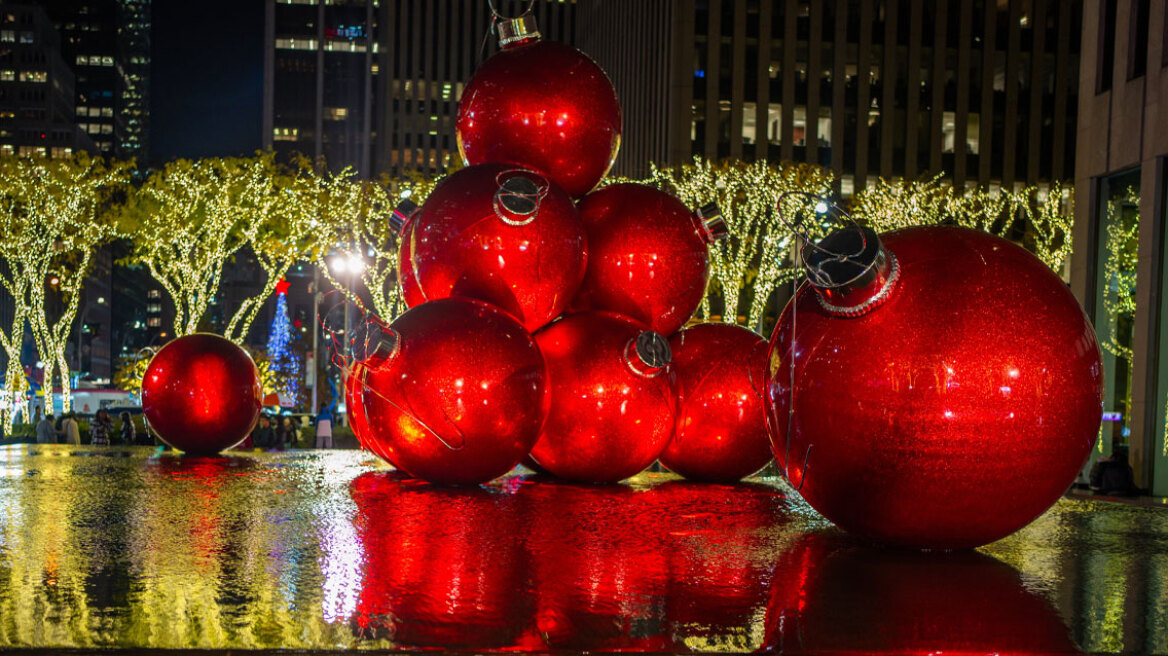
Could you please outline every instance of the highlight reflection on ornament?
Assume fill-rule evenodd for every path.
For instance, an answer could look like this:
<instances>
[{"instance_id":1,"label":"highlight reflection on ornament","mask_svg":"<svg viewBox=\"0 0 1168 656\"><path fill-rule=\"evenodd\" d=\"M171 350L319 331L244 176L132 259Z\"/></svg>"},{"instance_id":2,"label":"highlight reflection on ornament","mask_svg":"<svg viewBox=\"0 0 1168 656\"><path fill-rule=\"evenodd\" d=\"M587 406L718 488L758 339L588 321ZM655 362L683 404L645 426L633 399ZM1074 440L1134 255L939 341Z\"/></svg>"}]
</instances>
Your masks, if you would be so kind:
<instances>
[{"instance_id":1,"label":"highlight reflection on ornament","mask_svg":"<svg viewBox=\"0 0 1168 656\"><path fill-rule=\"evenodd\" d=\"M775 456L808 502L836 524L857 534L895 544L939 548L973 547L997 540L1019 529L1050 507L1070 485L1095 439L1101 415L1102 369L1095 331L1063 281L1034 256L1010 242L980 231L951 227L901 229L878 238L871 230L840 230L805 252L813 284L804 285L782 314L772 338L768 390ZM857 257L839 258L831 253L855 253Z\"/></svg>"},{"instance_id":2,"label":"highlight reflection on ornament","mask_svg":"<svg viewBox=\"0 0 1168 656\"><path fill-rule=\"evenodd\" d=\"M246 438L258 420L261 411L262 395L259 372L248 354L237 345L218 335L199 333L178 338L165 345L152 359L142 381L142 410L152 430L167 444L187 454L210 455L238 444Z\"/></svg>"}]
</instances>

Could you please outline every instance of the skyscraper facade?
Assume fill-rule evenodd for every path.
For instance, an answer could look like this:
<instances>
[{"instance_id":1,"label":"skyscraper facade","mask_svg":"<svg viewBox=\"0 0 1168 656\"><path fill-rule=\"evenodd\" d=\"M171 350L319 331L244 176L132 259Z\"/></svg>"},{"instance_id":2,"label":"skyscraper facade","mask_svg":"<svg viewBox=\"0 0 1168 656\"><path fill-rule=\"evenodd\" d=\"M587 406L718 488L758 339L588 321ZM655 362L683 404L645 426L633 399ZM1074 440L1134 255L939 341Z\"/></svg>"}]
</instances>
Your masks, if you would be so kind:
<instances>
[{"instance_id":1,"label":"skyscraper facade","mask_svg":"<svg viewBox=\"0 0 1168 656\"><path fill-rule=\"evenodd\" d=\"M66 156L79 149L90 150L94 148L93 141L74 123L74 75L63 58L59 36L42 8L31 5L0 4L0 153L57 157Z\"/></svg>"},{"instance_id":2,"label":"skyscraper facade","mask_svg":"<svg viewBox=\"0 0 1168 656\"><path fill-rule=\"evenodd\" d=\"M581 5L577 26L577 43L611 73L625 108L624 143L615 171L632 175L644 174L649 161L677 163L699 156L810 162L830 167L840 175L842 193L847 197L876 178L944 176L956 185L1012 186L1066 179L1073 175L1082 4L1076 0L721 0L597 0Z\"/></svg>"},{"instance_id":3,"label":"skyscraper facade","mask_svg":"<svg viewBox=\"0 0 1168 656\"><path fill-rule=\"evenodd\" d=\"M100 154L125 158L141 158L148 152L149 118L150 0L43 0L43 4L60 35L62 55L75 74L76 120L94 141Z\"/></svg>"}]
</instances>

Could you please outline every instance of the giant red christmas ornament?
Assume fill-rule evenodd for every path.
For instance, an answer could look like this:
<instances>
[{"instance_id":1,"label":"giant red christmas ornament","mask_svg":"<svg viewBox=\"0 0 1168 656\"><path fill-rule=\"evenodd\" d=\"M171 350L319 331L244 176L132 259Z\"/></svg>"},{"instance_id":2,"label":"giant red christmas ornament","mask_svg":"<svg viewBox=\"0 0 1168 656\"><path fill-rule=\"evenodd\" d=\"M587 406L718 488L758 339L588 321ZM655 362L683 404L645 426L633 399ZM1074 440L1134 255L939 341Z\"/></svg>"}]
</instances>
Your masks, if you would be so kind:
<instances>
[{"instance_id":1,"label":"giant red christmas ornament","mask_svg":"<svg viewBox=\"0 0 1168 656\"><path fill-rule=\"evenodd\" d=\"M187 453L204 455L213 454L238 444L249 434L260 416L262 393L259 373L253 361L241 347L218 335L198 333L178 338L165 345L151 360L142 382L142 403L144 415L155 433L170 446Z\"/></svg>"},{"instance_id":2,"label":"giant red christmas ornament","mask_svg":"<svg viewBox=\"0 0 1168 656\"><path fill-rule=\"evenodd\" d=\"M579 50L563 44L542 40L531 15L498 23L501 50L480 66L465 88L459 106L456 128L459 146L466 162L471 165L498 162L541 171L573 197L580 197L595 187L612 165L620 144L621 112L615 89L603 70Z\"/></svg>"},{"instance_id":3,"label":"giant red christmas ornament","mask_svg":"<svg viewBox=\"0 0 1168 656\"><path fill-rule=\"evenodd\" d=\"M532 332L560 315L583 280L587 257L583 227L570 197L539 174L500 164L488 164L463 169L442 180L420 208L399 207L398 215L405 217L401 255L402 283L407 303L456 296L476 298L496 305L518 318Z\"/></svg>"},{"instance_id":4,"label":"giant red christmas ornament","mask_svg":"<svg viewBox=\"0 0 1168 656\"><path fill-rule=\"evenodd\" d=\"M443 484L476 484L495 478L518 464L535 443L547 409L544 361L533 339L514 318L494 307L474 299L451 298L428 302L411 309L390 324L394 344L387 358L366 372L362 399L371 436L390 462L416 477Z\"/></svg>"},{"instance_id":5,"label":"giant red christmas ornament","mask_svg":"<svg viewBox=\"0 0 1168 656\"><path fill-rule=\"evenodd\" d=\"M395 211L395 221L400 229L399 240L399 260L398 277L402 292L402 298L408 308L424 303L426 299L419 286L412 266L411 235L412 225L407 224L408 217L416 210L417 206L412 202L403 202Z\"/></svg>"},{"instance_id":6,"label":"giant red christmas ornament","mask_svg":"<svg viewBox=\"0 0 1168 656\"><path fill-rule=\"evenodd\" d=\"M956 226L901 229L879 238L871 230L845 229L804 250L810 279L784 311L771 340L769 396L775 455L805 499L836 524L857 534L897 544L941 548L978 546L1011 534L1051 506L1073 481L1095 438L1101 417L1102 369L1095 331L1063 281L1033 255L1002 238Z\"/></svg>"},{"instance_id":7,"label":"giant red christmas ornament","mask_svg":"<svg viewBox=\"0 0 1168 656\"><path fill-rule=\"evenodd\" d=\"M616 312L640 321L658 333L670 335L679 329L695 312L705 294L709 273L708 245L728 234L715 205L709 205L693 213L674 196L649 186L634 184L618 184L603 188L586 197L578 204L589 242L589 258L586 277L572 306L576 309L595 309Z\"/></svg>"},{"instance_id":8,"label":"giant red christmas ornament","mask_svg":"<svg viewBox=\"0 0 1168 656\"><path fill-rule=\"evenodd\" d=\"M672 367L677 377L678 419L676 434L659 459L664 466L688 478L707 481L732 482L758 471L771 460L772 454L764 417L763 394L766 385L767 357L766 341L754 332L732 324L710 323L687 328L671 337Z\"/></svg>"},{"instance_id":9,"label":"giant red christmas ornament","mask_svg":"<svg viewBox=\"0 0 1168 656\"><path fill-rule=\"evenodd\" d=\"M548 366L551 407L540 437L531 454L538 464L556 476L584 482L615 482L638 473L655 460L673 435L675 407L668 342L661 335L645 330L636 322L612 313L586 312L567 316L535 335Z\"/></svg>"}]
</instances>

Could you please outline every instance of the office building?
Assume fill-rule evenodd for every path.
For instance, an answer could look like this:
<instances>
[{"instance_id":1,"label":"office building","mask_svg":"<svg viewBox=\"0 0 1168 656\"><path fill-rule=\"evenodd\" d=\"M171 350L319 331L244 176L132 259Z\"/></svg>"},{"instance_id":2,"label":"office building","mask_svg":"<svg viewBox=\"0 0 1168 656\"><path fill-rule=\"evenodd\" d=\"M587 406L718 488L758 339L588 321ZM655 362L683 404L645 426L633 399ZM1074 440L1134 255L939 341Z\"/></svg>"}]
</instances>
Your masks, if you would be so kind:
<instances>
[{"instance_id":1,"label":"office building","mask_svg":"<svg viewBox=\"0 0 1168 656\"><path fill-rule=\"evenodd\" d=\"M75 74L75 96L77 121L95 142L101 155L140 159L147 152L149 122L150 0L43 0L42 4L60 35L62 55Z\"/></svg>"},{"instance_id":2,"label":"office building","mask_svg":"<svg viewBox=\"0 0 1168 656\"><path fill-rule=\"evenodd\" d=\"M0 8L0 153L60 157L68 155L77 149L92 150L94 144L85 133L79 130L74 120L74 76L62 57L59 37L44 11L38 6L3 4Z\"/></svg>"},{"instance_id":3,"label":"office building","mask_svg":"<svg viewBox=\"0 0 1168 656\"><path fill-rule=\"evenodd\" d=\"M832 168L841 178L841 192L847 197L878 177L928 178L941 173L956 185L1015 186L1069 178L1073 173L1081 3L1076 0L645 0L597 0L580 4L576 43L609 71L624 105L624 138L615 173L643 176L650 162L684 163L694 156L811 162Z\"/></svg>"},{"instance_id":4,"label":"office building","mask_svg":"<svg viewBox=\"0 0 1168 656\"><path fill-rule=\"evenodd\" d=\"M1166 429L1168 402L1168 306L1162 302L1168 281L1168 234L1165 230L1165 196L1168 189L1168 133L1163 128L1163 109L1168 100L1168 16L1165 3L1146 0L1084 0L1077 159L1074 174L1076 192L1072 288L1093 320L1103 349L1105 380L1104 420L1099 455L1111 452L1114 446L1128 449L1138 485L1160 496L1168 495L1168 453Z\"/></svg>"},{"instance_id":5,"label":"office building","mask_svg":"<svg viewBox=\"0 0 1168 656\"><path fill-rule=\"evenodd\" d=\"M263 145L285 154L295 152L315 158L323 156L333 171L350 166L363 175L412 171L435 173L444 170L452 155L457 156L454 121L460 90L480 60L497 50L493 37L484 42L492 16L483 0L403 0L324 2L313 0L267 0ZM532 8L545 34L558 40L572 42L575 2L537 0ZM503 15L516 15L528 5L520 0L502 0L495 5Z\"/></svg>"}]
</instances>

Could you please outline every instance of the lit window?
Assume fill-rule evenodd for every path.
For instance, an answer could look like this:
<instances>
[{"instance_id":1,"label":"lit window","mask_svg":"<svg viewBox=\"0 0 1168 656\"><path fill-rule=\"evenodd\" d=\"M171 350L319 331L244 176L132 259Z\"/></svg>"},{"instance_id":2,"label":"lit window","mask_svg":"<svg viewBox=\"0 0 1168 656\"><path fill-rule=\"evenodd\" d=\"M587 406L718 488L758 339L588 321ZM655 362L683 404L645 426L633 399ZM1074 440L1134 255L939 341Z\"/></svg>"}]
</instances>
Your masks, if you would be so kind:
<instances>
[{"instance_id":1,"label":"lit window","mask_svg":"<svg viewBox=\"0 0 1168 656\"><path fill-rule=\"evenodd\" d=\"M295 127L276 127L274 130L273 139L276 141L296 141L299 137L299 128Z\"/></svg>"},{"instance_id":2,"label":"lit window","mask_svg":"<svg viewBox=\"0 0 1168 656\"><path fill-rule=\"evenodd\" d=\"M112 134L112 130L113 126L110 124L102 124L101 127L101 134Z\"/></svg>"},{"instance_id":3,"label":"lit window","mask_svg":"<svg viewBox=\"0 0 1168 656\"><path fill-rule=\"evenodd\" d=\"M87 65L88 59L86 55L78 55L76 58L76 65Z\"/></svg>"},{"instance_id":4,"label":"lit window","mask_svg":"<svg viewBox=\"0 0 1168 656\"><path fill-rule=\"evenodd\" d=\"M31 44L35 43L35 40L33 32L27 31L23 31L20 33L19 42L22 44Z\"/></svg>"},{"instance_id":5,"label":"lit window","mask_svg":"<svg viewBox=\"0 0 1168 656\"><path fill-rule=\"evenodd\" d=\"M161 326L161 319L158 317L149 317L146 322L148 327L156 328Z\"/></svg>"},{"instance_id":6,"label":"lit window","mask_svg":"<svg viewBox=\"0 0 1168 656\"><path fill-rule=\"evenodd\" d=\"M160 313L162 309L160 303L149 303L147 306L147 313Z\"/></svg>"},{"instance_id":7,"label":"lit window","mask_svg":"<svg viewBox=\"0 0 1168 656\"><path fill-rule=\"evenodd\" d=\"M318 4L317 0L277 0L278 4L307 5L316 5Z\"/></svg>"},{"instance_id":8,"label":"lit window","mask_svg":"<svg viewBox=\"0 0 1168 656\"><path fill-rule=\"evenodd\" d=\"M281 38L276 40L275 45L276 49L305 50L313 51L317 49L317 39L311 39Z\"/></svg>"},{"instance_id":9,"label":"lit window","mask_svg":"<svg viewBox=\"0 0 1168 656\"><path fill-rule=\"evenodd\" d=\"M157 289L149 289L147 296L150 299L156 299L161 297L161 291Z\"/></svg>"},{"instance_id":10,"label":"lit window","mask_svg":"<svg viewBox=\"0 0 1168 656\"><path fill-rule=\"evenodd\" d=\"M112 107L102 107L101 110L101 116L106 117L113 117Z\"/></svg>"},{"instance_id":11,"label":"lit window","mask_svg":"<svg viewBox=\"0 0 1168 656\"><path fill-rule=\"evenodd\" d=\"M346 119L348 115L348 108L340 107L328 107L324 109L324 119L334 121L342 121Z\"/></svg>"},{"instance_id":12,"label":"lit window","mask_svg":"<svg viewBox=\"0 0 1168 656\"><path fill-rule=\"evenodd\" d=\"M15 42L15 32L12 30L0 30L0 42Z\"/></svg>"},{"instance_id":13,"label":"lit window","mask_svg":"<svg viewBox=\"0 0 1168 656\"><path fill-rule=\"evenodd\" d=\"M11 70L0 70L0 81L13 81L15 78L15 71Z\"/></svg>"},{"instance_id":14,"label":"lit window","mask_svg":"<svg viewBox=\"0 0 1168 656\"><path fill-rule=\"evenodd\" d=\"M13 145L9 144L0 145L0 154L6 155L10 155L14 154L14 149Z\"/></svg>"},{"instance_id":15,"label":"lit window","mask_svg":"<svg viewBox=\"0 0 1168 656\"><path fill-rule=\"evenodd\" d=\"M115 64L112 56L101 56L101 65L104 66L111 67Z\"/></svg>"},{"instance_id":16,"label":"lit window","mask_svg":"<svg viewBox=\"0 0 1168 656\"><path fill-rule=\"evenodd\" d=\"M27 82L42 83L47 82L47 71L21 71L19 75L20 82Z\"/></svg>"}]
</instances>

